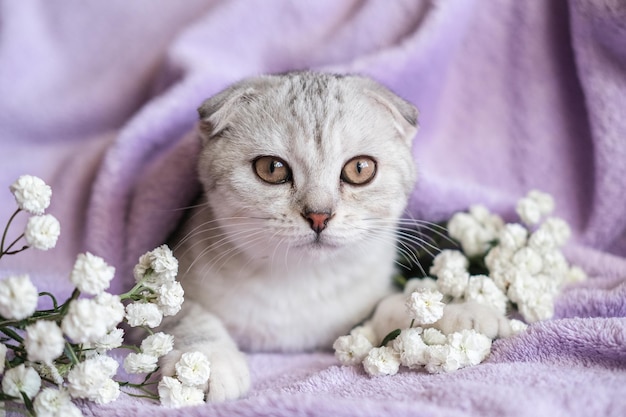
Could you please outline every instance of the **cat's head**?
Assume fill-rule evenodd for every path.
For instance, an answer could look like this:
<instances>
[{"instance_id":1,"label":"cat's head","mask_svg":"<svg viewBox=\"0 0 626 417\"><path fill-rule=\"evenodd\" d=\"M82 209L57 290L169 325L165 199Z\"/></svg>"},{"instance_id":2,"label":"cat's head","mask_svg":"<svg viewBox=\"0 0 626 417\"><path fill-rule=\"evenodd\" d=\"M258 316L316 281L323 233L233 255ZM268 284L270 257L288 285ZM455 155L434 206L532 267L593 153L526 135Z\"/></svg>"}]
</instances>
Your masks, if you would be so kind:
<instances>
[{"instance_id":1,"label":"cat's head","mask_svg":"<svg viewBox=\"0 0 626 417\"><path fill-rule=\"evenodd\" d=\"M301 72L283 75L258 77L242 81L204 102L199 109L201 135L203 146L199 164L199 175L213 213L229 240L256 257L269 257L287 251L295 256L300 252L319 258L378 239L392 240L395 221L401 214L414 185L415 172L411 149L412 140L417 128L417 111L412 105L369 78Z\"/></svg>"}]
</instances>

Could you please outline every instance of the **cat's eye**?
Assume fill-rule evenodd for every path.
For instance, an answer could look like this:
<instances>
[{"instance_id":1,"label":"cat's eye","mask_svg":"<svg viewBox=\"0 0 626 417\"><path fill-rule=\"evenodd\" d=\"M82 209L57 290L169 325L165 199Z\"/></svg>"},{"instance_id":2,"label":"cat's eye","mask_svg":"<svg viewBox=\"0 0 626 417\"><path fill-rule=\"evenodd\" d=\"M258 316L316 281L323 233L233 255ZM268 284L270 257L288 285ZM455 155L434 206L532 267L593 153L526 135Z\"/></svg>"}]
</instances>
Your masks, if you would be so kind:
<instances>
[{"instance_id":1,"label":"cat's eye","mask_svg":"<svg viewBox=\"0 0 626 417\"><path fill-rule=\"evenodd\" d=\"M350 159L343 167L341 175L341 179L346 182L353 185L364 185L370 182L375 177L377 169L376 162L373 158L366 156L357 156L357 157Z\"/></svg>"},{"instance_id":2,"label":"cat's eye","mask_svg":"<svg viewBox=\"0 0 626 417\"><path fill-rule=\"evenodd\" d=\"M263 156L256 158L253 162L253 168L257 176L264 181L271 184L281 184L291 180L291 171L287 163L280 158L273 156Z\"/></svg>"}]
</instances>

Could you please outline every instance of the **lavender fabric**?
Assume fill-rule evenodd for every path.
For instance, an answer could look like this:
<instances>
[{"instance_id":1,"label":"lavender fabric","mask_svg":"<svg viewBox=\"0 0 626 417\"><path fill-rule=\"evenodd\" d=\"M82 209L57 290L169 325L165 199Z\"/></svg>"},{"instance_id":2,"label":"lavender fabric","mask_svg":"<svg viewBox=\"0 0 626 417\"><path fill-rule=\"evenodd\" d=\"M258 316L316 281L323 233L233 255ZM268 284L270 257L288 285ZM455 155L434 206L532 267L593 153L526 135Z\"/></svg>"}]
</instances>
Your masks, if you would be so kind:
<instances>
[{"instance_id":1,"label":"lavender fabric","mask_svg":"<svg viewBox=\"0 0 626 417\"><path fill-rule=\"evenodd\" d=\"M407 371L393 377L370 378L357 368L340 367L330 352L249 355L253 386L247 399L176 411L125 396L107 406L83 405L85 415L104 416L150 415L157 416L296 416L622 416L626 414L626 93L626 6L622 0L517 1L321 0L313 2L269 1L156 1L61 2L0 0L0 191L0 220L7 219L15 208L7 188L21 173L40 176L54 188L50 212L62 222L62 234L56 249L46 252L29 251L0 261L0 278L27 271L39 289L69 295L68 274L78 252L89 250L117 266L117 277L112 290L120 293L132 283L130 269L140 254L164 242L200 189L194 178L196 108L202 100L246 75L305 69L368 74L419 106L421 129L415 139L414 156L421 176L408 209L413 216L437 222L473 203L482 203L510 219L515 201L533 187L554 195L558 214L572 224L574 238L567 252L569 259L587 269L591 280L566 289L557 302L556 319L531 326L527 333L495 343L487 363L443 376Z\"/></svg>"}]
</instances>

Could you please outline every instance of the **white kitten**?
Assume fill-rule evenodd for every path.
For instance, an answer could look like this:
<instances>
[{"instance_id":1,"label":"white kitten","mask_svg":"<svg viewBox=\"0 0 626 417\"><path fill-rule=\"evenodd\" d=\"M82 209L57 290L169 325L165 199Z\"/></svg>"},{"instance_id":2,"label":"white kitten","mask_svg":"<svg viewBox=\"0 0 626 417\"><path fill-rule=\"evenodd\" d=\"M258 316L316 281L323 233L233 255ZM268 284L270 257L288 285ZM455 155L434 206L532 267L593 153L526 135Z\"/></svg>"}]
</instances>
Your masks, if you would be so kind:
<instances>
[{"instance_id":1,"label":"white kitten","mask_svg":"<svg viewBox=\"0 0 626 417\"><path fill-rule=\"evenodd\" d=\"M395 227L414 185L415 174L410 144L416 131L417 112L413 106L368 78L299 72L278 76L264 76L242 81L203 103L199 110L203 149L197 166L206 197L183 225L177 252L186 299L184 310L165 326L176 338L176 351L163 362L164 372L172 373L173 364L183 351L201 350L211 359L212 373L207 398L214 401L236 398L247 392L250 382L246 360L238 349L260 351L297 351L331 347L333 340L370 315L377 302L390 293L396 253Z\"/></svg>"}]
</instances>

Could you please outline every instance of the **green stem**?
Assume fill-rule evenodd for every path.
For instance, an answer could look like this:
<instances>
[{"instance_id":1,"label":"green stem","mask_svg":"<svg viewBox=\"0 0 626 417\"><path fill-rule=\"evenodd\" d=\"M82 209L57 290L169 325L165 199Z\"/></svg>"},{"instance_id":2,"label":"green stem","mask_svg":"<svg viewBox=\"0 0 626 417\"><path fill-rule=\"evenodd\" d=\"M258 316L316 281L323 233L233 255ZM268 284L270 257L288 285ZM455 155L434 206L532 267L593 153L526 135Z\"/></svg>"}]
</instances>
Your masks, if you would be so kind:
<instances>
[{"instance_id":1,"label":"green stem","mask_svg":"<svg viewBox=\"0 0 626 417\"><path fill-rule=\"evenodd\" d=\"M69 342L65 342L65 353L66 355L70 360L73 366L80 362L74 350Z\"/></svg>"},{"instance_id":2,"label":"green stem","mask_svg":"<svg viewBox=\"0 0 626 417\"><path fill-rule=\"evenodd\" d=\"M410 324L409 328L413 328L414 322L415 324L415 319L412 319Z\"/></svg>"},{"instance_id":3,"label":"green stem","mask_svg":"<svg viewBox=\"0 0 626 417\"><path fill-rule=\"evenodd\" d=\"M144 398L159 401L160 399L157 395L148 391L140 390L143 392L145 392L145 394L136 394L124 391L123 392L127 395L137 398Z\"/></svg>"},{"instance_id":4,"label":"green stem","mask_svg":"<svg viewBox=\"0 0 626 417\"><path fill-rule=\"evenodd\" d=\"M143 284L144 280L142 278L132 289L127 292L119 296L121 301L131 298L134 293L140 288L144 285Z\"/></svg>"},{"instance_id":5,"label":"green stem","mask_svg":"<svg viewBox=\"0 0 626 417\"><path fill-rule=\"evenodd\" d=\"M0 328L0 331L19 343L22 344L24 340L24 339L15 332L12 330L8 328Z\"/></svg>"},{"instance_id":6,"label":"green stem","mask_svg":"<svg viewBox=\"0 0 626 417\"><path fill-rule=\"evenodd\" d=\"M141 349L137 346L133 345L121 345L120 347L121 349L125 349L130 350L137 353L141 353Z\"/></svg>"},{"instance_id":7,"label":"green stem","mask_svg":"<svg viewBox=\"0 0 626 417\"><path fill-rule=\"evenodd\" d=\"M80 295L80 291L76 288L75 288L70 297L60 306L60 309L59 314L64 317L66 313L69 308L70 302L76 300Z\"/></svg>"},{"instance_id":8,"label":"green stem","mask_svg":"<svg viewBox=\"0 0 626 417\"><path fill-rule=\"evenodd\" d=\"M53 305L53 309L56 310L58 309L58 304L56 299L54 295L48 292L40 292L39 295L39 297L48 296L52 301Z\"/></svg>"},{"instance_id":9,"label":"green stem","mask_svg":"<svg viewBox=\"0 0 626 417\"><path fill-rule=\"evenodd\" d=\"M4 246L9 227L14 219L21 210L19 207L13 214L10 218L3 232L2 238L0 242L0 259L5 253L5 251Z\"/></svg>"},{"instance_id":10,"label":"green stem","mask_svg":"<svg viewBox=\"0 0 626 417\"><path fill-rule=\"evenodd\" d=\"M396 329L388 334L383 340L379 346L379 347L383 347L389 342L393 340L399 336L401 332L401 329Z\"/></svg>"},{"instance_id":11,"label":"green stem","mask_svg":"<svg viewBox=\"0 0 626 417\"><path fill-rule=\"evenodd\" d=\"M4 254L11 255L21 252L29 248L29 246L25 245L20 249L12 251L11 250L15 244L25 236L24 232L19 237L14 240L4 251Z\"/></svg>"}]
</instances>

